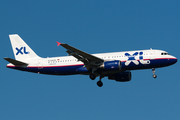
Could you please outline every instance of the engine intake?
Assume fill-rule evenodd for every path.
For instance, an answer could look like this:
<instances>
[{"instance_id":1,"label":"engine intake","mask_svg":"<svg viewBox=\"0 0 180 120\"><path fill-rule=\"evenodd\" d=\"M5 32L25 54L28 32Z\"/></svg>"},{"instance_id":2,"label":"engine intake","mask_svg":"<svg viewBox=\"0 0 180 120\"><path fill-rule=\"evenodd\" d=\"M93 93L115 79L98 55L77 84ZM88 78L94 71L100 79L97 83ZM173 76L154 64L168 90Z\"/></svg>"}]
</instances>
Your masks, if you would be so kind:
<instances>
[{"instance_id":1,"label":"engine intake","mask_svg":"<svg viewBox=\"0 0 180 120\"><path fill-rule=\"evenodd\" d=\"M127 82L131 80L131 72L127 71L125 71L123 72L117 73L107 77L109 78L107 79L115 80L119 82Z\"/></svg>"}]
</instances>

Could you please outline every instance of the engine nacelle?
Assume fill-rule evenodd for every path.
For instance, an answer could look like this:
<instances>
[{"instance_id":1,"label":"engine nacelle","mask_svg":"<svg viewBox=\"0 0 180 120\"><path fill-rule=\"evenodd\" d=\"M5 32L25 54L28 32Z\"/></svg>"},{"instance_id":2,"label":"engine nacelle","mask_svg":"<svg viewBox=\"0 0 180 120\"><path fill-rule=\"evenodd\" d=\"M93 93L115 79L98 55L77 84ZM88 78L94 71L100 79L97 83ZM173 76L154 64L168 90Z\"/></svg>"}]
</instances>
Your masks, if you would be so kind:
<instances>
[{"instance_id":1,"label":"engine nacelle","mask_svg":"<svg viewBox=\"0 0 180 120\"><path fill-rule=\"evenodd\" d=\"M120 70L121 68L121 61L119 60L114 60L112 61L106 61L99 67L107 70Z\"/></svg>"},{"instance_id":2,"label":"engine nacelle","mask_svg":"<svg viewBox=\"0 0 180 120\"><path fill-rule=\"evenodd\" d=\"M119 82L127 82L131 80L131 72L127 71L125 71L123 72L117 73L107 77L109 78L107 79L115 80Z\"/></svg>"}]
</instances>

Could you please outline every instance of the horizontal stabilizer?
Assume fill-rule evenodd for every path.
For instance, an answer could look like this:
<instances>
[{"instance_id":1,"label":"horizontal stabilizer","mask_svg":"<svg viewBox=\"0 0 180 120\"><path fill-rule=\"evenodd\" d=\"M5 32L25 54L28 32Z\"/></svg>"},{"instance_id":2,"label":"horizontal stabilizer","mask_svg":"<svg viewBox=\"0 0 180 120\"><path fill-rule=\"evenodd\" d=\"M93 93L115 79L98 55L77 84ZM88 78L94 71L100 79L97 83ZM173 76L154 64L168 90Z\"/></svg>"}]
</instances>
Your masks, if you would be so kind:
<instances>
[{"instance_id":1,"label":"horizontal stabilizer","mask_svg":"<svg viewBox=\"0 0 180 120\"><path fill-rule=\"evenodd\" d=\"M13 65L20 66L27 66L28 64L20 61L9 58L4 58L5 60L13 64Z\"/></svg>"}]
</instances>

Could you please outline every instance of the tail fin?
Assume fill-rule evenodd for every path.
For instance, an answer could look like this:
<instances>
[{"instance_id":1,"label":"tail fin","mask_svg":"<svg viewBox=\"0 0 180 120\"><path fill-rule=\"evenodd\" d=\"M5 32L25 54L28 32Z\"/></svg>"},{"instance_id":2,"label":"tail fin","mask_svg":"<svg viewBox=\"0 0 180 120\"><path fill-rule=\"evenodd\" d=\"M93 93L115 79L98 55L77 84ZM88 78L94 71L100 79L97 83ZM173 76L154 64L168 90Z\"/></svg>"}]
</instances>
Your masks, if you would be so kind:
<instances>
[{"instance_id":1,"label":"tail fin","mask_svg":"<svg viewBox=\"0 0 180 120\"><path fill-rule=\"evenodd\" d=\"M14 54L16 60L25 60L33 58L39 58L39 57L26 43L22 40L20 36L16 34L11 34L13 35L9 35L9 36L11 43Z\"/></svg>"}]
</instances>

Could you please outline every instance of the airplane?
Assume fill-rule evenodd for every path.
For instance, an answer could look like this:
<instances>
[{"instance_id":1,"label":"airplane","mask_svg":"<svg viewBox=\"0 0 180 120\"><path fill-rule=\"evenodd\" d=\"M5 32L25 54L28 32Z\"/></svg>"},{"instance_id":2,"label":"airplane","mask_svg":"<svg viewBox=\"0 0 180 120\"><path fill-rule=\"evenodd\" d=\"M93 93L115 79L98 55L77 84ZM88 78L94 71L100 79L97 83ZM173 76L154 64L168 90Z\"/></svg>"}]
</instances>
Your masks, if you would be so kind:
<instances>
[{"instance_id":1,"label":"airplane","mask_svg":"<svg viewBox=\"0 0 180 120\"><path fill-rule=\"evenodd\" d=\"M11 43L15 59L9 58L8 57L4 58L6 61L11 62L5 67L18 70L32 72L40 74L59 75L74 75L78 74L83 75L89 75L90 79L95 80L97 76L99 78L96 84L100 87L104 86L103 85L102 78L106 77L110 80L114 80L118 82L127 82L131 80L131 70L148 69L152 69L153 77L156 78L155 69L157 68L169 66L177 62L177 58L171 55L167 52L162 50L148 49L150 50L138 50L134 51L116 52L96 54L90 54L64 43L57 42L57 46L62 46L67 50L68 56L59 57L43 58L38 56L22 39L18 34L11 34L9 36Z\"/></svg>"}]
</instances>

